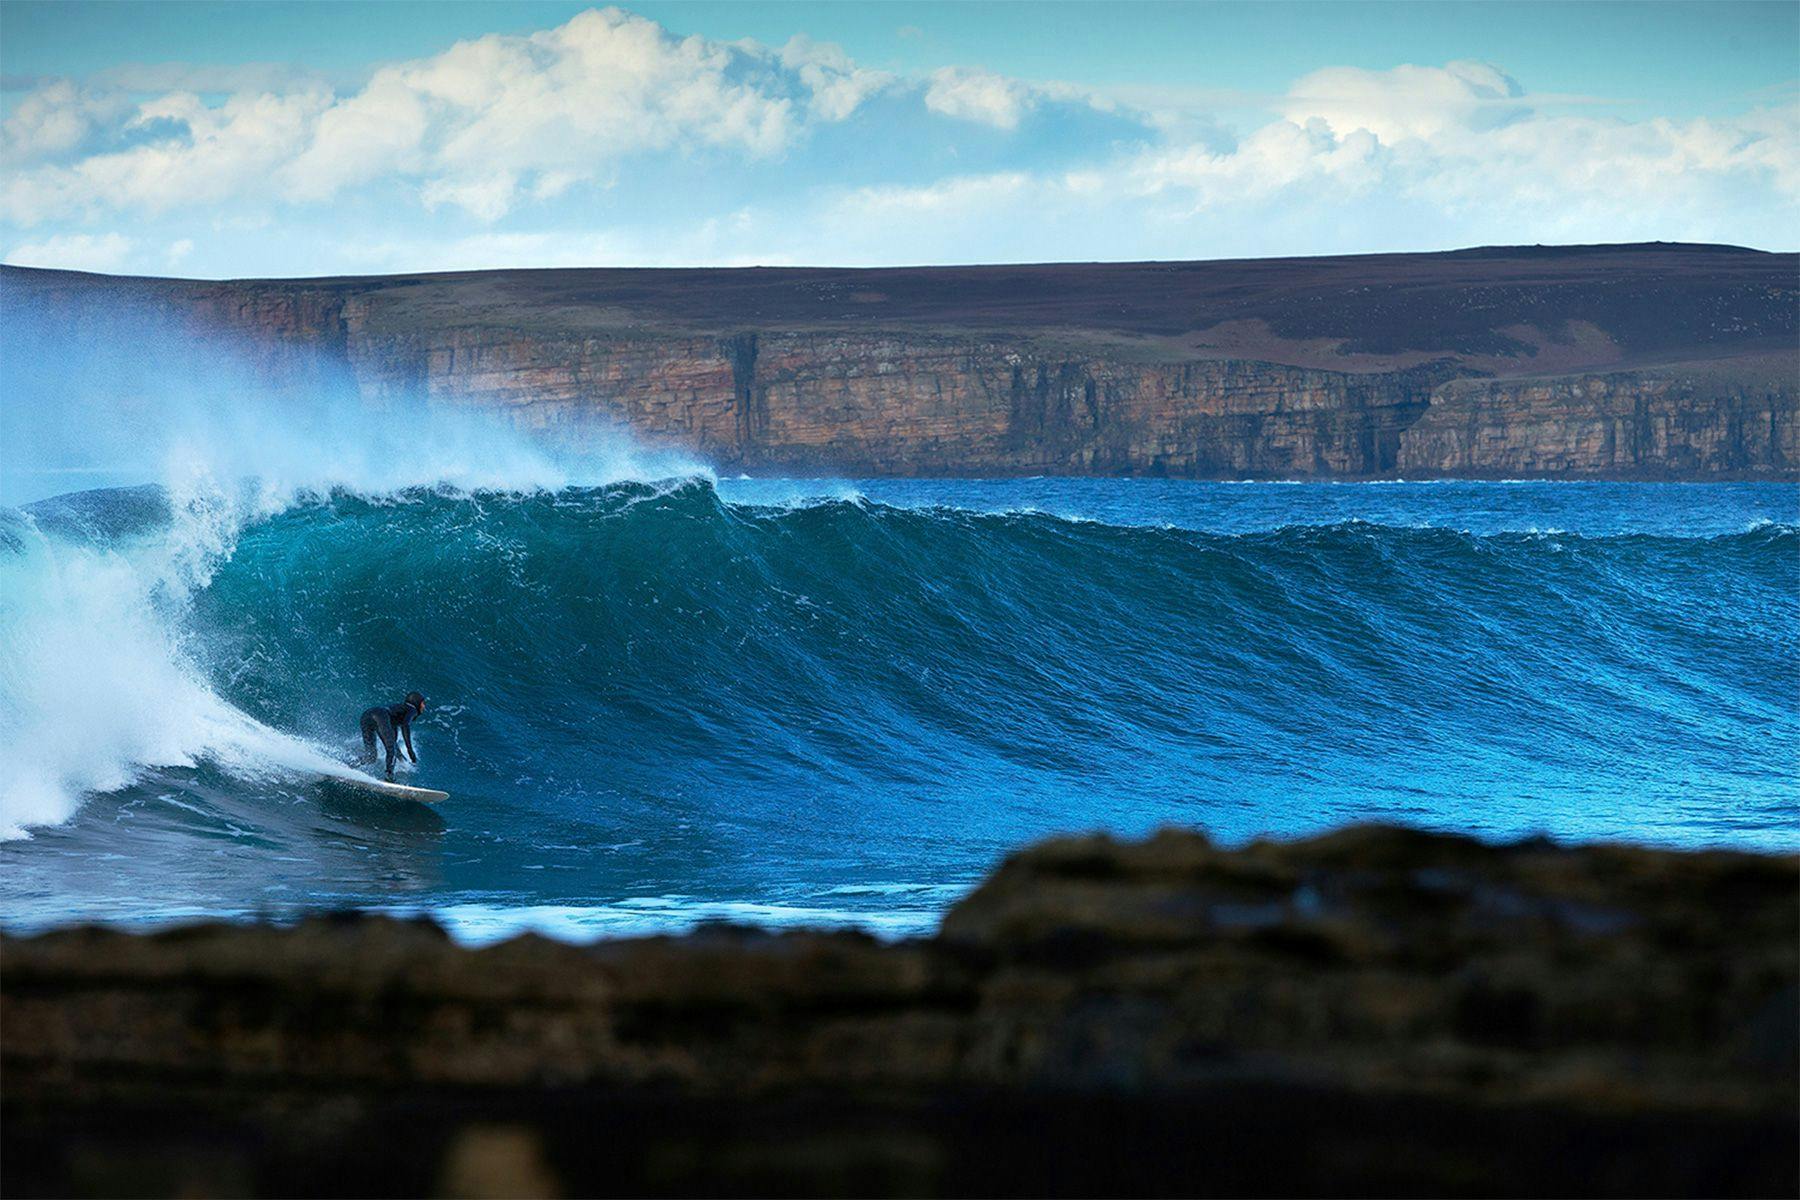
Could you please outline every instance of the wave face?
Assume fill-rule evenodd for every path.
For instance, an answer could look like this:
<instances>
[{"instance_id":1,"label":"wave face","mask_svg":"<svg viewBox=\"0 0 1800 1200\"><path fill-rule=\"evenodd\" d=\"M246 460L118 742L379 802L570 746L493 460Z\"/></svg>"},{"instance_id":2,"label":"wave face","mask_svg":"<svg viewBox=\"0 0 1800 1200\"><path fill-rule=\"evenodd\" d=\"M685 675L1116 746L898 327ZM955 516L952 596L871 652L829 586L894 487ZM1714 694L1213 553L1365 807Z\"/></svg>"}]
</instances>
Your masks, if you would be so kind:
<instances>
[{"instance_id":1,"label":"wave face","mask_svg":"<svg viewBox=\"0 0 1800 1200\"><path fill-rule=\"evenodd\" d=\"M1800 744L1800 542L1792 487L1606 488L1559 485L1352 488L1109 483L909 484L836 498L802 486L684 480L519 493L428 490L313 496L226 531L197 553L194 516L154 489L78 493L7 517L6 822L4 913L13 925L87 916L136 920L352 905L430 908L474 936L522 924L585 929L664 927L722 915L772 923L848 919L898 931L921 927L1010 847L1050 832L1197 824L1228 840L1377 819L1508 836L1611 837L1675 844L1798 845L1793 747ZM417 728L418 781L453 793L440 810L370 801L323 781L354 748L359 710L413 688L434 701Z\"/></svg>"}]
</instances>

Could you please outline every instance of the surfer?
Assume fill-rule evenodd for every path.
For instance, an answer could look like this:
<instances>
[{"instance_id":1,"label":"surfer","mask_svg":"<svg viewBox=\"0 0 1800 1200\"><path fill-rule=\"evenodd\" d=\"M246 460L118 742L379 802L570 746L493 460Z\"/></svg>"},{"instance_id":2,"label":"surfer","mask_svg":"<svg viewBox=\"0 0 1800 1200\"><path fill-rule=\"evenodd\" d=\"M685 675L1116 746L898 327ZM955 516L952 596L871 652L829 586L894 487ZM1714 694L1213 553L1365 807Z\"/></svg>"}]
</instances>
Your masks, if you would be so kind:
<instances>
[{"instance_id":1,"label":"surfer","mask_svg":"<svg viewBox=\"0 0 1800 1200\"><path fill-rule=\"evenodd\" d=\"M410 736L411 720L425 711L426 701L421 693L414 691L408 693L401 704L368 708L361 714L360 723L364 747L364 762L372 765L375 760L375 741L378 735L386 749L386 780L393 782L396 756L396 727L404 740L406 753L413 764L417 763Z\"/></svg>"}]
</instances>

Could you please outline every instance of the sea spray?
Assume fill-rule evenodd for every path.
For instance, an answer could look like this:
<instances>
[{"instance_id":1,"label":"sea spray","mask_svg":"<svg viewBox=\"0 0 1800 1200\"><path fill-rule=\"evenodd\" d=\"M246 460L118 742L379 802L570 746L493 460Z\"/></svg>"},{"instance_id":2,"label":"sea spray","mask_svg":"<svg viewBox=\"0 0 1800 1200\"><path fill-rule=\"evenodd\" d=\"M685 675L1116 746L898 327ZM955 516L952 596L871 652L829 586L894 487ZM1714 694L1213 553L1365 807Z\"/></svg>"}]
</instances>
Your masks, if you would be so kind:
<instances>
[{"instance_id":1,"label":"sea spray","mask_svg":"<svg viewBox=\"0 0 1800 1200\"><path fill-rule=\"evenodd\" d=\"M125 787L146 768L192 766L203 758L245 777L276 770L313 774L345 772L333 752L263 725L221 697L200 663L208 657L187 623L191 599L230 558L243 529L301 503L348 492L377 496L418 488L535 491L700 470L677 454L646 455L605 423L561 429L555 438L521 430L500 415L403 395L368 404L337 363L315 358L286 390L273 385L227 344L148 314L114 315L97 328L62 328L23 302L9 311L0 489L15 502L95 476L154 487L121 505L160 514L121 536L107 536L121 516L106 504L52 503L9 512L0 563L0 731L9 749L0 771L0 838L68 819L84 796Z\"/></svg>"}]
</instances>

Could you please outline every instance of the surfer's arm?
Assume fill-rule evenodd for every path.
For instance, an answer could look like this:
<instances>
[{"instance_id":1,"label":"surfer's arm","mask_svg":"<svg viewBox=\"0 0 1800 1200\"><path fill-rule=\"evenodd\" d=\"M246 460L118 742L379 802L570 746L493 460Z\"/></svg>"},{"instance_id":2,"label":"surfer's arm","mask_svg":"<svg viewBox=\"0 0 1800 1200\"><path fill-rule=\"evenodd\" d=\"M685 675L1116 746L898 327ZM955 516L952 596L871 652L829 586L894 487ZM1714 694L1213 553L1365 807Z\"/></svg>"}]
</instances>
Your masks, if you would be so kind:
<instances>
[{"instance_id":1,"label":"surfer's arm","mask_svg":"<svg viewBox=\"0 0 1800 1200\"><path fill-rule=\"evenodd\" d=\"M409 759L415 766L417 763L417 759L413 749L410 734L410 719L401 725L401 729Z\"/></svg>"}]
</instances>

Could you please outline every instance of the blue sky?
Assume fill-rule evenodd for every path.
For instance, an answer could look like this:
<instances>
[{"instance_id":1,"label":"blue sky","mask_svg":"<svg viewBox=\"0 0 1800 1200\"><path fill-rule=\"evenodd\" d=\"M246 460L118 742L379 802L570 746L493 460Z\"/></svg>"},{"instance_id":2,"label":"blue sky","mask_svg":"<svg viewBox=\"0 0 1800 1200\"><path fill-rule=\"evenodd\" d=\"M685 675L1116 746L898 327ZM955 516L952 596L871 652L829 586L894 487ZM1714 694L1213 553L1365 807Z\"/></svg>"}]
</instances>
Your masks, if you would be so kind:
<instances>
[{"instance_id":1,"label":"blue sky","mask_svg":"<svg viewBox=\"0 0 1800 1200\"><path fill-rule=\"evenodd\" d=\"M1800 205L1800 4L1306 4L647 3L609 10L569 3L47 4L11 0L0 6L0 256L11 262L191 276L299 275L526 265L845 264L1222 257L1425 249L1505 242L1704 240L1793 249Z\"/></svg>"}]
</instances>

